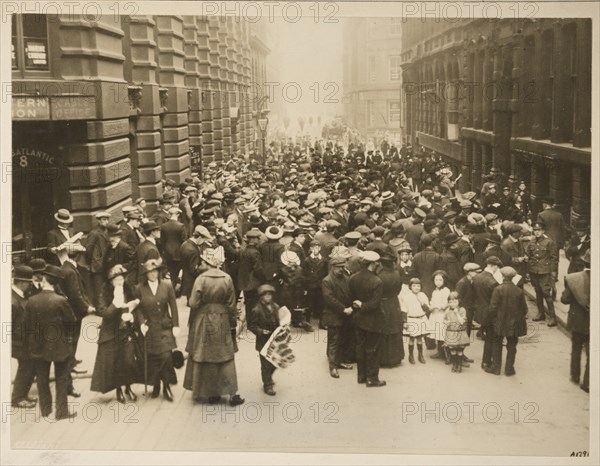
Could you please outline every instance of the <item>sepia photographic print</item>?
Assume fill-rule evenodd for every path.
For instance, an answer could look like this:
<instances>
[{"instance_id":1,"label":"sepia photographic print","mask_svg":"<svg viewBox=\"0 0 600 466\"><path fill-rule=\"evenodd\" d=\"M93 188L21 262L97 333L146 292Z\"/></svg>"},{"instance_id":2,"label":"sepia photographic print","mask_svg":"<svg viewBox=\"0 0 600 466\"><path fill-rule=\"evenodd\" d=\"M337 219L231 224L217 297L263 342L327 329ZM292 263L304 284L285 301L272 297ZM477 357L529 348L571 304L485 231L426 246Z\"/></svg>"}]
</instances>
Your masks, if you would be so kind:
<instances>
[{"instance_id":1,"label":"sepia photographic print","mask_svg":"<svg viewBox=\"0 0 600 466\"><path fill-rule=\"evenodd\" d=\"M598 278L598 210L599 78L599 2L388 2L86 1L7 1L1 3L1 134L2 464L598 464Z\"/></svg>"}]
</instances>

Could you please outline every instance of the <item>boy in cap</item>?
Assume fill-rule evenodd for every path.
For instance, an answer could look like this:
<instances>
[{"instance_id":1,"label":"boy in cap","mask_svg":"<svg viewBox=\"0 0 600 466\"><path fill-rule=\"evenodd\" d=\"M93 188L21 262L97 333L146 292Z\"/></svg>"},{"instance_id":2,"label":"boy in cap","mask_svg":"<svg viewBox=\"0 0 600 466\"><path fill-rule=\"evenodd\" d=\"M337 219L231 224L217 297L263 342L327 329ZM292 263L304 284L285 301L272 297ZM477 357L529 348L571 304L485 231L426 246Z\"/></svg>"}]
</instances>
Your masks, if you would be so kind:
<instances>
[{"instance_id":1,"label":"boy in cap","mask_svg":"<svg viewBox=\"0 0 600 466\"><path fill-rule=\"evenodd\" d=\"M252 310L248 324L248 328L256 337L255 349L260 352L271 336L274 331L279 327L279 320L278 311L280 306L272 300L276 291L273 286L265 284L258 287L257 292L258 300ZM274 382L272 377L276 367L260 354L259 355L261 366L261 374L263 385L263 391L270 396L277 395L273 388Z\"/></svg>"}]
</instances>

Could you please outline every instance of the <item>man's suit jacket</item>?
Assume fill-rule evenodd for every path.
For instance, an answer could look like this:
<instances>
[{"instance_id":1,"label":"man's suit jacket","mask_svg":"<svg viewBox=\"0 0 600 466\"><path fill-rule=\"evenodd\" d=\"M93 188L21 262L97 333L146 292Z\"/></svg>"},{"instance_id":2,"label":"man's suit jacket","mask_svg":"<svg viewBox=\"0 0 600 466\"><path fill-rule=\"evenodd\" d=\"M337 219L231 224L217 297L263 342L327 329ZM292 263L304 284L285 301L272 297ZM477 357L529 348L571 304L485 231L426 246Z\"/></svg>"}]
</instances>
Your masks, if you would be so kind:
<instances>
[{"instance_id":1,"label":"man's suit jacket","mask_svg":"<svg viewBox=\"0 0 600 466\"><path fill-rule=\"evenodd\" d=\"M561 302L570 305L567 323L567 328L573 332L589 335L590 331L590 269L570 274L565 276L565 287L561 297Z\"/></svg>"},{"instance_id":2,"label":"man's suit jacket","mask_svg":"<svg viewBox=\"0 0 600 466\"><path fill-rule=\"evenodd\" d=\"M103 272L104 262L104 257L107 251L110 246L109 239L104 228L100 227L97 227L90 231L87 236L86 253L87 262L90 267L90 272L95 273L99 273Z\"/></svg>"},{"instance_id":3,"label":"man's suit jacket","mask_svg":"<svg viewBox=\"0 0 600 466\"><path fill-rule=\"evenodd\" d=\"M87 315L90 304L82 278L76 266L71 261L65 261L61 267L64 277L62 283L62 288L77 319L80 320Z\"/></svg>"},{"instance_id":4,"label":"man's suit jacket","mask_svg":"<svg viewBox=\"0 0 600 466\"><path fill-rule=\"evenodd\" d=\"M122 265L128 270L127 281L131 286L136 283L137 272L136 251L128 244L122 240L113 248L110 245L106 253L104 261L104 269L106 277L108 273L116 264Z\"/></svg>"},{"instance_id":5,"label":"man's suit jacket","mask_svg":"<svg viewBox=\"0 0 600 466\"><path fill-rule=\"evenodd\" d=\"M379 277L367 269L364 269L351 276L348 283L351 300L358 300L362 302L361 308L353 312L354 323L357 327L368 331L380 333L383 332L385 325L385 315L382 307L383 287L383 282Z\"/></svg>"},{"instance_id":6,"label":"man's suit jacket","mask_svg":"<svg viewBox=\"0 0 600 466\"><path fill-rule=\"evenodd\" d=\"M564 244L564 240L565 228L562 214L552 208L541 211L538 215L538 221L544 222L545 228L545 232L555 243L558 249L562 248Z\"/></svg>"},{"instance_id":7,"label":"man's suit jacket","mask_svg":"<svg viewBox=\"0 0 600 466\"><path fill-rule=\"evenodd\" d=\"M121 237L121 241L123 241L136 250L140 242L140 237L136 232L127 222L123 222L121 227L122 231Z\"/></svg>"},{"instance_id":8,"label":"man's suit jacket","mask_svg":"<svg viewBox=\"0 0 600 466\"><path fill-rule=\"evenodd\" d=\"M12 357L18 359L29 359L27 347L27 336L25 324L26 324L26 313L25 308L27 303L27 299L18 295L14 290L11 290L11 305L12 327L11 331L12 343Z\"/></svg>"},{"instance_id":9,"label":"man's suit jacket","mask_svg":"<svg viewBox=\"0 0 600 466\"><path fill-rule=\"evenodd\" d=\"M73 354L73 336L70 328L77 321L67 298L49 290L44 290L30 298L26 305L26 325L32 332L28 334L27 343L31 359L51 361L64 361Z\"/></svg>"},{"instance_id":10,"label":"man's suit jacket","mask_svg":"<svg viewBox=\"0 0 600 466\"><path fill-rule=\"evenodd\" d=\"M498 285L498 283L492 274L485 270L473 277L473 286L475 293L475 320L483 326L494 323L490 315L490 304L493 291Z\"/></svg>"},{"instance_id":11,"label":"man's suit jacket","mask_svg":"<svg viewBox=\"0 0 600 466\"><path fill-rule=\"evenodd\" d=\"M257 289L266 279L262 262L261 254L257 248L251 246L247 246L241 251L240 258L240 262L238 272L238 280L237 289L245 291Z\"/></svg>"},{"instance_id":12,"label":"man's suit jacket","mask_svg":"<svg viewBox=\"0 0 600 466\"><path fill-rule=\"evenodd\" d=\"M178 261L181 259L180 250L182 244L187 238L187 232L184 224L175 220L168 220L167 222L163 223L160 229L161 230L160 245L163 256L166 261Z\"/></svg>"},{"instance_id":13,"label":"man's suit jacket","mask_svg":"<svg viewBox=\"0 0 600 466\"><path fill-rule=\"evenodd\" d=\"M136 253L137 257L138 269L138 281L143 275L143 264L147 261L151 259L162 259L158 247L154 243L149 240L146 240L139 244Z\"/></svg>"}]
</instances>

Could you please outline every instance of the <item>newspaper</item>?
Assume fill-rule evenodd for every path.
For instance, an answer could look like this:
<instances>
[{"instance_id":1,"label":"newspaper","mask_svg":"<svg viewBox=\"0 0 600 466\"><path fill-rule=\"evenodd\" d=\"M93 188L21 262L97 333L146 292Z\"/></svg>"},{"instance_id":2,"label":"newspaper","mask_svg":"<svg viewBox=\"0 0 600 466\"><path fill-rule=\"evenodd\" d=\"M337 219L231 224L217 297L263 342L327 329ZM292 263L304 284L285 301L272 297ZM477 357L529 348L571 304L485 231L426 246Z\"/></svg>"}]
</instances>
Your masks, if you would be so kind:
<instances>
[{"instance_id":1,"label":"newspaper","mask_svg":"<svg viewBox=\"0 0 600 466\"><path fill-rule=\"evenodd\" d=\"M289 344L291 340L291 332L290 327L291 317L291 313L287 307L283 306L278 310L280 326L274 331L269 339L263 347L260 352L262 356L278 368L285 368L292 364L295 360L295 356L291 347Z\"/></svg>"}]
</instances>

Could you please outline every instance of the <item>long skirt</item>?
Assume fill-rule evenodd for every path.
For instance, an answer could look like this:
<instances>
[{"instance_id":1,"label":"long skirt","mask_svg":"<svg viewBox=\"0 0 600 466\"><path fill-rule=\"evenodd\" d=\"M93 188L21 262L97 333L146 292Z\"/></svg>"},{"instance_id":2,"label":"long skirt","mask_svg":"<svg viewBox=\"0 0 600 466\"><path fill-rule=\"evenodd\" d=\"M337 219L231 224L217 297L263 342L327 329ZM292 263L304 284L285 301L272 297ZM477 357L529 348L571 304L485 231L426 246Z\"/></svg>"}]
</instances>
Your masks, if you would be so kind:
<instances>
[{"instance_id":1,"label":"long skirt","mask_svg":"<svg viewBox=\"0 0 600 466\"><path fill-rule=\"evenodd\" d=\"M124 385L143 382L143 353L140 353L136 339L126 339L124 340L110 340L99 344L98 346L91 384L91 390L97 392L106 393Z\"/></svg>"},{"instance_id":2,"label":"long skirt","mask_svg":"<svg viewBox=\"0 0 600 466\"><path fill-rule=\"evenodd\" d=\"M238 388L235 361L234 359L221 363L195 362L192 358L188 358L183 385L185 389L192 391L192 395L193 399L207 398L225 395L236 395Z\"/></svg>"},{"instance_id":3,"label":"long skirt","mask_svg":"<svg viewBox=\"0 0 600 466\"><path fill-rule=\"evenodd\" d=\"M165 381L169 384L177 384L177 378L173 364L172 355L172 351L169 351L158 354L147 354L147 385L154 385L161 381Z\"/></svg>"},{"instance_id":4,"label":"long skirt","mask_svg":"<svg viewBox=\"0 0 600 466\"><path fill-rule=\"evenodd\" d=\"M380 350L380 365L383 367L393 367L399 365L404 358L405 354L404 349L404 345L402 332L392 334L382 335Z\"/></svg>"}]
</instances>

